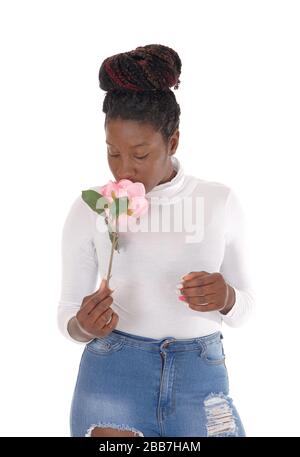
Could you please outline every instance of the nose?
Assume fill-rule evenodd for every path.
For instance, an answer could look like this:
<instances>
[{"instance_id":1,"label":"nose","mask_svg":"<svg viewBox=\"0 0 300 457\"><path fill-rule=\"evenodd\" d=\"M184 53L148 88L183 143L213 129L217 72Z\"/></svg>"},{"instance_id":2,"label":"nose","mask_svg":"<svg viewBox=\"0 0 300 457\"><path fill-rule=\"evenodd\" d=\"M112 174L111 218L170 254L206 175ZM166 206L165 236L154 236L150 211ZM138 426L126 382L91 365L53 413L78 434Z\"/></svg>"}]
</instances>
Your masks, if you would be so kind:
<instances>
[{"instance_id":1,"label":"nose","mask_svg":"<svg viewBox=\"0 0 300 457\"><path fill-rule=\"evenodd\" d=\"M117 172L118 181L122 179L126 179L131 181L133 182L137 181L136 180L134 176L134 173L127 171L128 172L124 171L122 173L122 171L118 173Z\"/></svg>"},{"instance_id":2,"label":"nose","mask_svg":"<svg viewBox=\"0 0 300 457\"><path fill-rule=\"evenodd\" d=\"M136 174L134 169L134 165L130 159L123 158L118 164L117 169L115 170L117 178L118 181L122 179L126 179L131 181L134 182L135 180L134 176Z\"/></svg>"}]
</instances>

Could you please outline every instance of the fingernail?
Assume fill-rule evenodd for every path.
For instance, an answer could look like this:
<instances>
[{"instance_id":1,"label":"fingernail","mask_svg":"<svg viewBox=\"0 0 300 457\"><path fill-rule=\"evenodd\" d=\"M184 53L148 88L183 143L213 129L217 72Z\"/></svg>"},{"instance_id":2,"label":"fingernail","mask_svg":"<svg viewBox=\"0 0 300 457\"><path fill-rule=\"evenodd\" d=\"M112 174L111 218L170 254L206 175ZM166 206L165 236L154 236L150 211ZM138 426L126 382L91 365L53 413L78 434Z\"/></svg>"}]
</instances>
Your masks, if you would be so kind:
<instances>
[{"instance_id":1,"label":"fingernail","mask_svg":"<svg viewBox=\"0 0 300 457\"><path fill-rule=\"evenodd\" d=\"M190 273L185 273L184 275L179 278L184 279L184 277L188 275Z\"/></svg>"},{"instance_id":2,"label":"fingernail","mask_svg":"<svg viewBox=\"0 0 300 457\"><path fill-rule=\"evenodd\" d=\"M181 283L180 283L176 285L176 288L179 289L183 288L183 284Z\"/></svg>"},{"instance_id":3,"label":"fingernail","mask_svg":"<svg viewBox=\"0 0 300 457\"><path fill-rule=\"evenodd\" d=\"M185 296L181 295L178 297L180 299L178 300L185 301Z\"/></svg>"}]
</instances>

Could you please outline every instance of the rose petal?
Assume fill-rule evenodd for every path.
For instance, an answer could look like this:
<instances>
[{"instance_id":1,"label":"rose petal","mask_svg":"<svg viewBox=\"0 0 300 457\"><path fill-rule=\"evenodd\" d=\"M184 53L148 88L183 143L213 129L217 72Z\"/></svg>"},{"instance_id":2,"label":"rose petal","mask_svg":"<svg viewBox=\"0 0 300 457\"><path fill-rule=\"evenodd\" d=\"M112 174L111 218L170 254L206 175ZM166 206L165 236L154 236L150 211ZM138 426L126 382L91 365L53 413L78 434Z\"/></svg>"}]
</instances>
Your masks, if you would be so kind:
<instances>
[{"instance_id":1,"label":"rose petal","mask_svg":"<svg viewBox=\"0 0 300 457\"><path fill-rule=\"evenodd\" d=\"M132 209L134 213L133 212L133 216L137 217L144 214L148 211L148 208L149 204L147 199L143 197L134 197L129 200L129 209Z\"/></svg>"},{"instance_id":2,"label":"rose petal","mask_svg":"<svg viewBox=\"0 0 300 457\"><path fill-rule=\"evenodd\" d=\"M145 195L145 188L143 184L139 182L135 183L132 183L127 189L129 198L136 197L144 197Z\"/></svg>"}]
</instances>

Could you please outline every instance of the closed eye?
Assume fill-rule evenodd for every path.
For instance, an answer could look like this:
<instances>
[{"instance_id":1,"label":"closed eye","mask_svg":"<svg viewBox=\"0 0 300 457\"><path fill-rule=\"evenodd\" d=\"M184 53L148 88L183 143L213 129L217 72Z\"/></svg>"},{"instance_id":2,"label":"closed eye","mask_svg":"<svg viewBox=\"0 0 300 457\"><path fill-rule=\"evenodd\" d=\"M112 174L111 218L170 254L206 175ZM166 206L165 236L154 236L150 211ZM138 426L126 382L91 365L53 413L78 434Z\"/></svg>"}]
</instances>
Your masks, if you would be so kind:
<instances>
[{"instance_id":1,"label":"closed eye","mask_svg":"<svg viewBox=\"0 0 300 457\"><path fill-rule=\"evenodd\" d=\"M141 160L147 157L149 154L144 155L146 156L138 157L133 157L140 160ZM108 154L110 158L111 157L114 158L115 157L119 157L119 155L116 155Z\"/></svg>"},{"instance_id":2,"label":"closed eye","mask_svg":"<svg viewBox=\"0 0 300 457\"><path fill-rule=\"evenodd\" d=\"M142 159L146 158L149 154L144 155L146 156L138 157L134 157L137 159Z\"/></svg>"}]
</instances>

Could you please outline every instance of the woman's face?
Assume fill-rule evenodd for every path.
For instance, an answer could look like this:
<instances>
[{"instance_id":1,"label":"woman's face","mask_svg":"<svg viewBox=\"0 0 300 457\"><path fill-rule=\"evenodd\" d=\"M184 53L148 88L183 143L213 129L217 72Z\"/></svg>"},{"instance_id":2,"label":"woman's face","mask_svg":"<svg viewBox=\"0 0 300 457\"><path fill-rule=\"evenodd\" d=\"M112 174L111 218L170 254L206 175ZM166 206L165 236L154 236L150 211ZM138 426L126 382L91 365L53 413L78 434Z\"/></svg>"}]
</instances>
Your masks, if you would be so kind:
<instances>
[{"instance_id":1,"label":"woman's face","mask_svg":"<svg viewBox=\"0 0 300 457\"><path fill-rule=\"evenodd\" d=\"M150 123L140 122L132 120L125 120L119 118L108 120L105 128L107 148L107 156L110 169L116 181L123 179L128 179L134 182L140 182L144 184L147 193L157 185L168 181L173 171L173 166L171 161L171 157L176 151L179 139L179 130L177 129L169 140L168 145L164 143L163 138L160 132L155 131Z\"/></svg>"}]
</instances>

